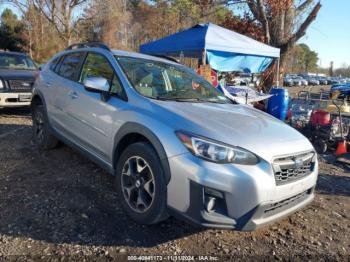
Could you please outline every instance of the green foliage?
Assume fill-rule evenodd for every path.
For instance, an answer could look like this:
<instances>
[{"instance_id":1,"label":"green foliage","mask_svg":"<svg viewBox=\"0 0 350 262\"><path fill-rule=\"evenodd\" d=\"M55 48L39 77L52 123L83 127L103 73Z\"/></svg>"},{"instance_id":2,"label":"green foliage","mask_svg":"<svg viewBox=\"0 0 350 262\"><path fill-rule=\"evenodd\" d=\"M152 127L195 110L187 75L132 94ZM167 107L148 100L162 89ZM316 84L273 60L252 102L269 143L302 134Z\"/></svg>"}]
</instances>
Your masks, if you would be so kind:
<instances>
[{"instance_id":1,"label":"green foliage","mask_svg":"<svg viewBox=\"0 0 350 262\"><path fill-rule=\"evenodd\" d=\"M286 59L286 63L285 68L286 68L286 72L293 73L314 72L317 70L318 55L315 51L311 50L310 49L308 45L301 43L303 44L296 45L289 53Z\"/></svg>"},{"instance_id":2,"label":"green foliage","mask_svg":"<svg viewBox=\"0 0 350 262\"><path fill-rule=\"evenodd\" d=\"M25 47L26 43L25 39L24 38L24 26L22 22L18 20L16 15L9 9L5 9L1 15L0 36L1 41L0 42L0 49L15 51L23 51Z\"/></svg>"},{"instance_id":3,"label":"green foliage","mask_svg":"<svg viewBox=\"0 0 350 262\"><path fill-rule=\"evenodd\" d=\"M301 61L305 71L308 72L310 72L316 70L317 68L318 54L314 51L310 50L310 48L305 44L299 44L301 45L297 45L301 48L302 52L302 57L303 59Z\"/></svg>"}]
</instances>

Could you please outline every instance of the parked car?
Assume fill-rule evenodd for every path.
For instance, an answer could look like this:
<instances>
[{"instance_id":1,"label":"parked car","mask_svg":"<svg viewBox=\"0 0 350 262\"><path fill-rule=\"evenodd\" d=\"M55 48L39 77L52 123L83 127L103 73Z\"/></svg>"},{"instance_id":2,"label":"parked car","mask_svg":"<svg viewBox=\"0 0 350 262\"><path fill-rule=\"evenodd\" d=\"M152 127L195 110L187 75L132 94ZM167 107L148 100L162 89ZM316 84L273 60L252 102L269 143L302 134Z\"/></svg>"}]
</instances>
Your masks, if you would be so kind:
<instances>
[{"instance_id":1,"label":"parked car","mask_svg":"<svg viewBox=\"0 0 350 262\"><path fill-rule=\"evenodd\" d=\"M229 228L239 230L252 230L292 213L313 201L318 171L317 155L310 142L296 130L275 118L250 106L236 104L224 96L200 76L187 67L166 59L135 53L111 50L106 45L96 44L77 44L56 55L45 65L35 83L32 100L34 141L43 149L54 148L60 140L79 150L115 176L116 190L125 213L132 219L141 224L153 224L161 221L171 214L176 214L190 221L206 227Z\"/></svg>"},{"instance_id":2,"label":"parked car","mask_svg":"<svg viewBox=\"0 0 350 262\"><path fill-rule=\"evenodd\" d=\"M327 80L329 84L333 85L334 84L340 84L340 82L338 78L334 77L329 77Z\"/></svg>"},{"instance_id":3,"label":"parked car","mask_svg":"<svg viewBox=\"0 0 350 262\"><path fill-rule=\"evenodd\" d=\"M318 80L320 85L327 85L328 83L327 78L325 77L317 77L317 81Z\"/></svg>"},{"instance_id":4,"label":"parked car","mask_svg":"<svg viewBox=\"0 0 350 262\"><path fill-rule=\"evenodd\" d=\"M293 77L292 78L294 87L295 86L306 86L308 85L308 81L299 76L295 76Z\"/></svg>"},{"instance_id":5,"label":"parked car","mask_svg":"<svg viewBox=\"0 0 350 262\"><path fill-rule=\"evenodd\" d=\"M293 85L294 86L301 86L301 82L300 79L296 77L292 77Z\"/></svg>"},{"instance_id":6,"label":"parked car","mask_svg":"<svg viewBox=\"0 0 350 262\"><path fill-rule=\"evenodd\" d=\"M308 86L308 81L306 79L302 78L299 80L301 81L301 85L306 86Z\"/></svg>"},{"instance_id":7,"label":"parked car","mask_svg":"<svg viewBox=\"0 0 350 262\"><path fill-rule=\"evenodd\" d=\"M284 77L283 81L285 86L286 86L290 87L294 85L293 79L288 77Z\"/></svg>"},{"instance_id":8,"label":"parked car","mask_svg":"<svg viewBox=\"0 0 350 262\"><path fill-rule=\"evenodd\" d=\"M25 54L21 53L14 52L0 51L0 108L5 107L16 107L29 106L31 101L32 93L32 88L37 71L37 67L30 57Z\"/></svg>"},{"instance_id":9,"label":"parked car","mask_svg":"<svg viewBox=\"0 0 350 262\"><path fill-rule=\"evenodd\" d=\"M311 77L309 78L308 79L309 85L320 85L320 84L319 80L315 79L317 78Z\"/></svg>"},{"instance_id":10,"label":"parked car","mask_svg":"<svg viewBox=\"0 0 350 262\"><path fill-rule=\"evenodd\" d=\"M347 84L335 84L331 86L330 92L333 93L337 91L340 91L342 95L349 96L350 94L350 83L345 83Z\"/></svg>"}]
</instances>

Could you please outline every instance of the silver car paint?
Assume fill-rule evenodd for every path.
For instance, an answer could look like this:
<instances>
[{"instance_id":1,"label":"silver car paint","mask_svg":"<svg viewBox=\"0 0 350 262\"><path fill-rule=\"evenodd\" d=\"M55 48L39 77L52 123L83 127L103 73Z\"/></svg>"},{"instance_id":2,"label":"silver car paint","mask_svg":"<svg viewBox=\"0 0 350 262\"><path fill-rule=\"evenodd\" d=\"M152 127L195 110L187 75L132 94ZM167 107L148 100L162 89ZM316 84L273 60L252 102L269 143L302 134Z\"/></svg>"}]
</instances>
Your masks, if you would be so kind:
<instances>
[{"instance_id":1,"label":"silver car paint","mask_svg":"<svg viewBox=\"0 0 350 262\"><path fill-rule=\"evenodd\" d=\"M132 122L137 123L151 130L164 147L169 163L171 171L171 179L168 186L168 206L177 211L185 212L189 205L190 198L189 181L193 181L225 192L230 203L229 214L234 219L240 217L254 207L263 203L277 201L304 191L315 186L317 175L317 169L310 175L305 178L289 184L277 187L274 180L274 175L271 164L275 157L285 155L291 155L313 150L311 143L297 131L280 121L267 114L245 105L159 101L143 97L132 87L116 61L109 51L96 48L89 48L81 50L100 53L106 56L118 75L125 89L129 101L113 97L106 102L101 101L99 94L86 91L82 85L63 78L50 71L48 66L44 67L34 90L38 89L45 95L49 120L56 132L61 134L77 145L87 150L110 166L113 167L113 142L118 130L126 123ZM257 166L243 166L231 164L217 164L205 161L192 155L188 151L175 135L176 130L183 130L213 139L227 144L244 148L252 152L262 159ZM167 60L134 53L115 51L116 55L137 57L171 63ZM263 224L269 221L251 221L255 225Z\"/></svg>"}]
</instances>

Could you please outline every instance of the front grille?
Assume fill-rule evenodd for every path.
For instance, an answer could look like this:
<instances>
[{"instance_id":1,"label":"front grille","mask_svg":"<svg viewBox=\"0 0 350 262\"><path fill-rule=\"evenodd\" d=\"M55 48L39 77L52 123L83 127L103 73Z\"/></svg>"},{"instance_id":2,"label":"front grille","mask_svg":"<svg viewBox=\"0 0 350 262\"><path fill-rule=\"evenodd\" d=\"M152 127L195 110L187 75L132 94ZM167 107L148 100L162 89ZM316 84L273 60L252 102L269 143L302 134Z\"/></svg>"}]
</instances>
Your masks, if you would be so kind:
<instances>
[{"instance_id":1,"label":"front grille","mask_svg":"<svg viewBox=\"0 0 350 262\"><path fill-rule=\"evenodd\" d=\"M33 81L29 80L8 80L9 87L11 91L16 92L31 92L32 90L33 85Z\"/></svg>"},{"instance_id":2,"label":"front grille","mask_svg":"<svg viewBox=\"0 0 350 262\"><path fill-rule=\"evenodd\" d=\"M264 217L272 216L292 207L302 202L312 193L312 189L310 189L294 196L272 204L267 205L264 211Z\"/></svg>"},{"instance_id":3,"label":"front grille","mask_svg":"<svg viewBox=\"0 0 350 262\"><path fill-rule=\"evenodd\" d=\"M278 158L274 160L273 165L276 185L281 185L293 182L306 176L312 173L314 166L314 160L315 152L309 152L302 154Z\"/></svg>"}]
</instances>

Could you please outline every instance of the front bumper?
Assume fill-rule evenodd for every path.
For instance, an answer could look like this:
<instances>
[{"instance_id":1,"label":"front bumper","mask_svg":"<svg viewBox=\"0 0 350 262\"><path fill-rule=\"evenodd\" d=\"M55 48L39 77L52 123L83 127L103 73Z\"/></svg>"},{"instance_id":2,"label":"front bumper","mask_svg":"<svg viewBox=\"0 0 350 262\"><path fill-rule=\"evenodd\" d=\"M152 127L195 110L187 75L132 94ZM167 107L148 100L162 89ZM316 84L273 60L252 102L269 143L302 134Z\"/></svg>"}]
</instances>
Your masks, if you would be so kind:
<instances>
[{"instance_id":1,"label":"front bumper","mask_svg":"<svg viewBox=\"0 0 350 262\"><path fill-rule=\"evenodd\" d=\"M0 93L0 107L17 107L30 106L32 93L25 92L27 93Z\"/></svg>"},{"instance_id":2,"label":"front bumper","mask_svg":"<svg viewBox=\"0 0 350 262\"><path fill-rule=\"evenodd\" d=\"M189 153L176 156L169 159L169 163L171 172L171 179L168 185L168 206L177 214L196 224L199 224L206 227L225 228L229 228L239 230L253 230L290 214L302 208L308 204L313 200L318 171L317 159L316 161L313 172L307 176L293 182L278 186L276 184L273 171L270 164L263 161L255 166L247 166L228 164L225 165L208 162L198 158ZM222 195L222 199L218 199L218 203L222 203L220 209L209 212L206 209L206 189L219 191Z\"/></svg>"}]
</instances>

